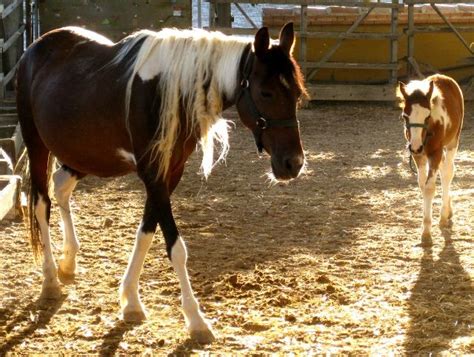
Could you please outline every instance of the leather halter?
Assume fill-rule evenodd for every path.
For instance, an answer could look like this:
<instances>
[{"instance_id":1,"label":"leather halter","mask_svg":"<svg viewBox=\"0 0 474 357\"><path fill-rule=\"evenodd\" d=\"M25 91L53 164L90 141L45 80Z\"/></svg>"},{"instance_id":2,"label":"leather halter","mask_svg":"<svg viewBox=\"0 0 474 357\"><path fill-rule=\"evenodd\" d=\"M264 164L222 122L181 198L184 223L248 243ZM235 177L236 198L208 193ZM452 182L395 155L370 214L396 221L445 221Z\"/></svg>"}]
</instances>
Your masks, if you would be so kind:
<instances>
[{"instance_id":1,"label":"leather halter","mask_svg":"<svg viewBox=\"0 0 474 357\"><path fill-rule=\"evenodd\" d=\"M428 124L426 123L420 124L422 123L410 123L406 114L402 113L400 118L405 119L405 129L409 131L411 127L417 128L421 128L426 130L426 134L424 138L422 144L424 148L426 144L429 138L429 137L433 135L432 132L428 131ZM414 167L413 162L413 154L409 149L409 166L411 171L416 174L417 172ZM430 116L431 118L431 113Z\"/></svg>"},{"instance_id":2,"label":"leather halter","mask_svg":"<svg viewBox=\"0 0 474 357\"><path fill-rule=\"evenodd\" d=\"M257 108L251 95L249 78L252 70L254 60L256 56L249 48L242 73L242 79L240 83L240 90L237 99L236 104L238 104L240 100L244 100L246 106L251 113L251 117L255 122L255 127L252 131L254 136L257 147L259 153L262 153L263 149L262 135L264 131L270 128L281 127L298 127L299 125L298 121L294 119L270 119L264 117Z\"/></svg>"}]
</instances>

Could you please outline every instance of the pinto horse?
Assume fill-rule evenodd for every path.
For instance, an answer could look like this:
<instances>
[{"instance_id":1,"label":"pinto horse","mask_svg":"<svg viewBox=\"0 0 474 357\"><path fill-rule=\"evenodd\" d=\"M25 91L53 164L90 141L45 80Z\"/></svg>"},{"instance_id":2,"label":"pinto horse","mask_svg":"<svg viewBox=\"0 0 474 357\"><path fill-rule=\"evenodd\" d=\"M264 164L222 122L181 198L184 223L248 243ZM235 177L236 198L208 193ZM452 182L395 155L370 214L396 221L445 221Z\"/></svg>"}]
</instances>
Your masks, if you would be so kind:
<instances>
[{"instance_id":1,"label":"pinto horse","mask_svg":"<svg viewBox=\"0 0 474 357\"><path fill-rule=\"evenodd\" d=\"M136 172L146 188L146 199L143 216L137 232L135 244L120 287L121 314L124 320L141 320L147 317L138 290L143 263L158 223L164 236L167 254L178 277L182 294L182 307L190 336L203 344L215 339L210 325L203 315L192 290L186 266L187 252L174 220L169 197L181 179L186 161L199 142L203 152L202 171L207 177L214 163L214 143L221 144L220 158L224 158L228 148L227 122L219 117L224 109L236 104L241 121L253 133L258 149L266 151L271 157L272 172L276 180L289 180L298 176L304 164L304 157L296 113L299 100L306 92L300 69L292 55L294 40L293 24L289 23L281 29L278 43L272 43L267 28L261 28L251 40L200 30L165 29L158 32L140 31L115 43L96 33L76 27L67 27L51 31L40 38L29 47L20 61L17 77L17 100L19 120L30 161L29 215L31 239L34 252L43 258L43 272L42 297L57 297L60 292L58 277L62 280L75 274L79 243L76 236L69 201L77 182L86 175L109 177ZM56 266L51 247L49 224L51 202L48 192L50 180L54 183L54 192L64 225L63 253ZM52 174L53 158L63 165Z\"/></svg>"},{"instance_id":2,"label":"pinto horse","mask_svg":"<svg viewBox=\"0 0 474 357\"><path fill-rule=\"evenodd\" d=\"M435 194L438 171L440 171L442 190L442 204L440 222L441 227L451 226L453 213L450 194L450 187L454 174L454 160L458 148L464 113L463 94L458 84L451 78L437 73L421 81L415 79L406 84L400 82L398 88L398 95L402 102L403 109L401 117L405 124L405 136L408 142L408 148L417 166L418 183L424 198L422 241L431 243L432 210L432 201Z\"/></svg>"}]
</instances>

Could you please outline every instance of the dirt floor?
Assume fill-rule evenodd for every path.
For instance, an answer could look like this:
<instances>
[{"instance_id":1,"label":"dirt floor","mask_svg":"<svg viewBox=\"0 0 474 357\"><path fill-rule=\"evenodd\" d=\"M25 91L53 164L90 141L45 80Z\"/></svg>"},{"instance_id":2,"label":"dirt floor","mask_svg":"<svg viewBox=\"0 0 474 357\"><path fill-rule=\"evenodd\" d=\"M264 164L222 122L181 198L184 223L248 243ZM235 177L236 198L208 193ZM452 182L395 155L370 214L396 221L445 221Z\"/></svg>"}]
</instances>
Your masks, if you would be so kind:
<instances>
[{"instance_id":1,"label":"dirt floor","mask_svg":"<svg viewBox=\"0 0 474 357\"><path fill-rule=\"evenodd\" d=\"M88 177L79 184L73 200L78 236L82 244L79 258L79 272L73 284L63 286L63 297L57 301L40 302L41 269L33 264L23 222L0 222L0 353L122 354L241 354L245 355L331 353L412 355L445 352L455 355L474 354L474 105L471 101L466 108L465 123L453 187L455 215L453 229L441 231L436 224L433 228L433 247L421 247L422 200L414 175L410 172L398 109L388 104L318 103L310 110L300 110L302 139L307 152L308 170L304 176L288 184L270 185L265 174L270 168L268 157L258 157L251 134L244 129L232 111L226 115L237 122L231 134L231 148L226 164L219 165L207 181L198 175L199 155L193 154L181 183L173 197L175 218L189 249L189 268L193 286L206 316L212 321L218 340L211 345L201 346L188 339L180 306L178 281L166 257L161 233L157 234L147 259L141 281L142 298L150 317L141 324L125 324L119 320L118 287L126 266L141 216L144 196L141 183L135 176L104 180ZM60 256L61 234L56 206L52 214L52 234L57 247L56 256ZM435 198L434 219L439 219L440 195Z\"/></svg>"}]
</instances>

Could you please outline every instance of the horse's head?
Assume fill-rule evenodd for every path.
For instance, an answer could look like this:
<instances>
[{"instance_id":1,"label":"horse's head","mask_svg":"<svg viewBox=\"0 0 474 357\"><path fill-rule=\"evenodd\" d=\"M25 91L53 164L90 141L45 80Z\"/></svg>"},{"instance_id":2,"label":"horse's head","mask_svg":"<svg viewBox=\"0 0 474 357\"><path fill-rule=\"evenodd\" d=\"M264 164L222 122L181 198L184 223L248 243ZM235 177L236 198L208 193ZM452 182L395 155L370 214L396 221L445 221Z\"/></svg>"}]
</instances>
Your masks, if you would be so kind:
<instances>
[{"instance_id":1,"label":"horse's head","mask_svg":"<svg viewBox=\"0 0 474 357\"><path fill-rule=\"evenodd\" d=\"M412 154L421 154L423 150L430 133L431 106L431 102L434 86L433 81L412 81L407 85L399 81L398 91L398 95L402 102L403 111L400 118L404 121L405 127L405 136L408 142L408 148Z\"/></svg>"},{"instance_id":2,"label":"horse's head","mask_svg":"<svg viewBox=\"0 0 474 357\"><path fill-rule=\"evenodd\" d=\"M240 75L240 91L236 105L242 122L253 132L259 151L265 150L271 157L271 163L273 174L276 179L286 180L297 177L304 164L304 157L296 114L297 106L302 95L306 94L302 76L298 65L292 56L292 50L294 43L293 23L289 23L283 27L280 33L278 45L270 45L270 37L267 27L261 28L255 36L253 47L242 59Z\"/></svg>"}]
</instances>

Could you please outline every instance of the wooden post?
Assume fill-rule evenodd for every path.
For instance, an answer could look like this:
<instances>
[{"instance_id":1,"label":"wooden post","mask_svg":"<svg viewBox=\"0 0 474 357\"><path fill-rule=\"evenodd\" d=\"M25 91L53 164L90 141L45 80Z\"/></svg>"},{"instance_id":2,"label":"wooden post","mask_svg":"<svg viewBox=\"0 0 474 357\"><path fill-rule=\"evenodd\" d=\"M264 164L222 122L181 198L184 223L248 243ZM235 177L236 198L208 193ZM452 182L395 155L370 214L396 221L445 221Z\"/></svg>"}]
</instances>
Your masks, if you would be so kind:
<instances>
[{"instance_id":1,"label":"wooden post","mask_svg":"<svg viewBox=\"0 0 474 357\"><path fill-rule=\"evenodd\" d=\"M410 3L408 6L408 25L407 48L407 77L410 79L414 73L414 70L412 65L414 58L414 3Z\"/></svg>"},{"instance_id":2,"label":"wooden post","mask_svg":"<svg viewBox=\"0 0 474 357\"><path fill-rule=\"evenodd\" d=\"M307 5L301 5L300 10L300 54L299 59L301 64L301 68L304 76L306 77L307 71Z\"/></svg>"},{"instance_id":3,"label":"wooden post","mask_svg":"<svg viewBox=\"0 0 474 357\"><path fill-rule=\"evenodd\" d=\"M391 46L390 47L390 64L398 64L398 7L394 6L391 10L391 33L393 36L390 41ZM392 69L390 75L389 83L393 84L397 83L398 75L398 68L396 69ZM392 4L398 4L398 0L392 0Z\"/></svg>"},{"instance_id":4,"label":"wooden post","mask_svg":"<svg viewBox=\"0 0 474 357\"><path fill-rule=\"evenodd\" d=\"M217 27L232 27L231 7L231 3L217 3L216 6L216 23Z\"/></svg>"}]
</instances>

